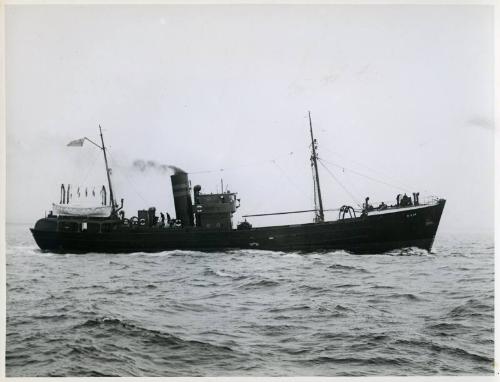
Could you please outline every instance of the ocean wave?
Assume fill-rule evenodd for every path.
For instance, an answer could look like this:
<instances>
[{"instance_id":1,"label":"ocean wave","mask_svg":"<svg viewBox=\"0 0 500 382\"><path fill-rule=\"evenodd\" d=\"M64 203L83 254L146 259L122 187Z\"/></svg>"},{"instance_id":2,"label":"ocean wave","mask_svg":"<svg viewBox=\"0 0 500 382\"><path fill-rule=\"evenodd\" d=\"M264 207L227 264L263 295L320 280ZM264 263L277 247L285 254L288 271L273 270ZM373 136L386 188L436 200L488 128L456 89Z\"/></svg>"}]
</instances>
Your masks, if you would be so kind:
<instances>
[{"instance_id":1,"label":"ocean wave","mask_svg":"<svg viewBox=\"0 0 500 382\"><path fill-rule=\"evenodd\" d=\"M278 324L276 325L269 324L265 325L258 325L253 329L257 330L267 336L286 336L300 329L303 329L307 327L288 324Z\"/></svg>"},{"instance_id":2,"label":"ocean wave","mask_svg":"<svg viewBox=\"0 0 500 382\"><path fill-rule=\"evenodd\" d=\"M387 296L389 298L394 298L401 299L399 298L405 299L411 301L422 301L423 299L411 293L394 293Z\"/></svg>"},{"instance_id":3,"label":"ocean wave","mask_svg":"<svg viewBox=\"0 0 500 382\"><path fill-rule=\"evenodd\" d=\"M287 258L298 259L303 257L303 255L298 252L288 252L286 253L282 253L282 256L283 258Z\"/></svg>"},{"instance_id":4,"label":"ocean wave","mask_svg":"<svg viewBox=\"0 0 500 382\"><path fill-rule=\"evenodd\" d=\"M339 304L338 304L334 307L336 310L343 311L354 311L353 309L345 307Z\"/></svg>"},{"instance_id":5,"label":"ocean wave","mask_svg":"<svg viewBox=\"0 0 500 382\"><path fill-rule=\"evenodd\" d=\"M240 256L253 256L272 255L282 255L286 254L286 252L278 251L267 250L255 249L232 249L234 250L229 250L224 253Z\"/></svg>"},{"instance_id":6,"label":"ocean wave","mask_svg":"<svg viewBox=\"0 0 500 382\"><path fill-rule=\"evenodd\" d=\"M265 288L275 287L280 285L280 283L276 281L264 279L265 280L261 280L249 282L242 285L238 288L246 289Z\"/></svg>"},{"instance_id":7,"label":"ocean wave","mask_svg":"<svg viewBox=\"0 0 500 382\"><path fill-rule=\"evenodd\" d=\"M298 375L339 376L403 374L408 375L451 374L492 374L494 370L494 252L472 255L485 250L485 243L467 244L460 238L436 245L437 255L422 255L412 249L400 257L351 255L343 251L305 253L246 250L220 252L166 251L159 253L65 255L35 252L31 237L28 246L15 242L7 266L6 374L10 377L85 376L206 376L287 376ZM452 252L462 253L453 258Z\"/></svg>"},{"instance_id":8,"label":"ocean wave","mask_svg":"<svg viewBox=\"0 0 500 382\"><path fill-rule=\"evenodd\" d=\"M352 256L354 255L350 252L345 250L338 249L334 250L328 250L312 252L301 252L305 255L309 256L313 256L319 259L328 258L332 256L342 257L343 256Z\"/></svg>"},{"instance_id":9,"label":"ocean wave","mask_svg":"<svg viewBox=\"0 0 500 382\"><path fill-rule=\"evenodd\" d=\"M223 278L242 279L246 277L241 275L236 275L228 273L223 270L215 270L209 267L206 267L203 272L203 275L208 276L215 276Z\"/></svg>"},{"instance_id":10,"label":"ocean wave","mask_svg":"<svg viewBox=\"0 0 500 382\"><path fill-rule=\"evenodd\" d=\"M479 316L488 313L492 314L494 309L492 305L486 304L476 299L469 299L466 303L458 306L452 309L447 315L448 317L457 318L465 318L473 316Z\"/></svg>"},{"instance_id":11,"label":"ocean wave","mask_svg":"<svg viewBox=\"0 0 500 382\"><path fill-rule=\"evenodd\" d=\"M216 291L218 292L211 292L207 294L200 297L200 300L212 299L224 297L231 297L236 296L232 293L228 292L220 292Z\"/></svg>"},{"instance_id":12,"label":"ocean wave","mask_svg":"<svg viewBox=\"0 0 500 382\"><path fill-rule=\"evenodd\" d=\"M220 352L230 353L234 351L226 346L215 345L201 341L191 340L186 340L168 333L153 329L149 329L115 318L101 317L103 318L90 319L80 324L74 326L74 330L85 329L98 329L114 335L121 335L130 338L135 338L143 342L159 345L171 346L179 349L185 347L194 347L200 350L216 350Z\"/></svg>"},{"instance_id":13,"label":"ocean wave","mask_svg":"<svg viewBox=\"0 0 500 382\"><path fill-rule=\"evenodd\" d=\"M494 360L492 357L490 357L472 352L459 347L446 345L437 343L433 341L429 341L420 339L422 340L397 340L392 343L399 345L403 345L411 347L420 347L427 348L434 352L441 353L445 353L449 355L455 356L459 356L461 358L470 359L479 362L492 364Z\"/></svg>"},{"instance_id":14,"label":"ocean wave","mask_svg":"<svg viewBox=\"0 0 500 382\"><path fill-rule=\"evenodd\" d=\"M120 375L115 373L103 371L95 370L94 368L81 366L75 366L69 368L65 373L61 373L58 371L51 372L49 375L51 377L77 376L88 377L119 377Z\"/></svg>"},{"instance_id":15,"label":"ocean wave","mask_svg":"<svg viewBox=\"0 0 500 382\"><path fill-rule=\"evenodd\" d=\"M300 285L298 286L293 288L293 291L302 291L306 292L323 293L328 292L329 289L326 288L321 286L305 285Z\"/></svg>"},{"instance_id":16,"label":"ocean wave","mask_svg":"<svg viewBox=\"0 0 500 382\"><path fill-rule=\"evenodd\" d=\"M372 289L394 289L396 288L392 286L382 285L374 285L369 287Z\"/></svg>"},{"instance_id":17,"label":"ocean wave","mask_svg":"<svg viewBox=\"0 0 500 382\"><path fill-rule=\"evenodd\" d=\"M356 357L350 357L320 356L298 362L302 363L325 364L342 364L365 365L370 365L368 366L377 365L377 366L384 365L389 365L394 366L406 364L410 361L408 359L400 357L372 357L368 358Z\"/></svg>"},{"instance_id":18,"label":"ocean wave","mask_svg":"<svg viewBox=\"0 0 500 382\"><path fill-rule=\"evenodd\" d=\"M358 284L343 284L339 285L335 285L335 288L355 288L361 286Z\"/></svg>"},{"instance_id":19,"label":"ocean wave","mask_svg":"<svg viewBox=\"0 0 500 382\"><path fill-rule=\"evenodd\" d=\"M338 264L333 264L329 266L328 265L328 269L343 271L354 271L364 273L369 273L366 269L358 267L346 265Z\"/></svg>"},{"instance_id":20,"label":"ocean wave","mask_svg":"<svg viewBox=\"0 0 500 382\"><path fill-rule=\"evenodd\" d=\"M278 313L295 311L299 311L310 310L311 308L310 306L306 305L296 305L287 307L272 308L268 310L271 313Z\"/></svg>"},{"instance_id":21,"label":"ocean wave","mask_svg":"<svg viewBox=\"0 0 500 382\"><path fill-rule=\"evenodd\" d=\"M214 312L214 307L204 304L190 303L186 301L179 301L175 300L168 303L168 308L172 311L186 312L205 313Z\"/></svg>"},{"instance_id":22,"label":"ocean wave","mask_svg":"<svg viewBox=\"0 0 500 382\"><path fill-rule=\"evenodd\" d=\"M38 320L44 320L55 321L64 320L69 318L69 316L65 314L48 314L46 315L35 315L31 316L33 319Z\"/></svg>"},{"instance_id":23,"label":"ocean wave","mask_svg":"<svg viewBox=\"0 0 500 382\"><path fill-rule=\"evenodd\" d=\"M490 357L472 352L459 347L449 346L437 344L433 342L430 345L430 349L437 352L442 353L446 353L454 356L458 356L462 358L469 359L474 360L472 361L480 362L492 365L494 361L493 357Z\"/></svg>"},{"instance_id":24,"label":"ocean wave","mask_svg":"<svg viewBox=\"0 0 500 382\"><path fill-rule=\"evenodd\" d=\"M427 328L432 330L441 331L451 331L467 329L467 327L459 323L454 322L454 323L443 322L435 324L429 325L428 324Z\"/></svg>"},{"instance_id":25,"label":"ocean wave","mask_svg":"<svg viewBox=\"0 0 500 382\"><path fill-rule=\"evenodd\" d=\"M416 256L431 257L435 256L433 255L435 254L427 252L425 249L423 249L416 247L409 247L405 248L394 250L384 253L384 255L393 256Z\"/></svg>"},{"instance_id":26,"label":"ocean wave","mask_svg":"<svg viewBox=\"0 0 500 382\"><path fill-rule=\"evenodd\" d=\"M324 317L325 313L331 317L346 317L348 312L355 312L352 309L339 305L334 306L336 307L320 306L316 310L321 314L317 317Z\"/></svg>"},{"instance_id":27,"label":"ocean wave","mask_svg":"<svg viewBox=\"0 0 500 382\"><path fill-rule=\"evenodd\" d=\"M153 252L133 252L126 255L130 256L153 257L195 257L193 258L205 257L209 252L200 251L192 250L167 250L169 251Z\"/></svg>"}]
</instances>

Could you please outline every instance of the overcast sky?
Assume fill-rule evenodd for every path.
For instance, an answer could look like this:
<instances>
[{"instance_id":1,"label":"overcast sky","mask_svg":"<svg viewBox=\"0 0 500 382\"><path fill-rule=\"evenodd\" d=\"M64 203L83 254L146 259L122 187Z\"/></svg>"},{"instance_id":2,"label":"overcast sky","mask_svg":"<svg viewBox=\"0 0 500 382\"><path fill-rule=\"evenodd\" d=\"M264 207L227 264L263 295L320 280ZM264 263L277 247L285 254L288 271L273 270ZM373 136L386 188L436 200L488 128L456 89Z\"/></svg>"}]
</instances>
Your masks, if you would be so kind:
<instances>
[{"instance_id":1,"label":"overcast sky","mask_svg":"<svg viewBox=\"0 0 500 382\"><path fill-rule=\"evenodd\" d=\"M98 124L102 125L111 157L115 194L124 198L127 216L136 215L137 209L153 206L175 215L169 174L150 170L141 173L131 165L137 158L180 167L189 172L192 184L201 184L203 192L216 192L221 180L242 199L235 222L244 214L308 209L313 207L307 111L311 110L314 130L319 142L321 184L325 208L360 203L368 195L372 201L394 202L396 194L406 191L442 196L448 200L440 229L444 231L493 231L493 7L487 6L63 6L6 6L7 221L33 223L59 201L60 182L96 189L106 182L101 152L90 144L80 148L65 147L70 140L85 136L98 141ZM249 219L255 225L311 222L312 214Z\"/></svg>"}]
</instances>

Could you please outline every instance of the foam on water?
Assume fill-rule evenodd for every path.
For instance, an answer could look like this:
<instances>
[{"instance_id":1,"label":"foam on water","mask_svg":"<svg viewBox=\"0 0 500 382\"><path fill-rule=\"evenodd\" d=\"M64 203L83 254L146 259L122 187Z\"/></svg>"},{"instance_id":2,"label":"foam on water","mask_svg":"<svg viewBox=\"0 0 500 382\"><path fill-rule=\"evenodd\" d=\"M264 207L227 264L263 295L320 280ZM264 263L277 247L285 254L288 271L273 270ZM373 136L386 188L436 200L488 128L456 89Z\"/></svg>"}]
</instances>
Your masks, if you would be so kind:
<instances>
[{"instance_id":1,"label":"foam on water","mask_svg":"<svg viewBox=\"0 0 500 382\"><path fill-rule=\"evenodd\" d=\"M157 253L63 255L44 253L38 250L26 226L8 226L7 271L7 331L6 370L9 377L60 376L292 376L436 375L493 375L493 289L493 243L491 237L439 235L432 253L410 248L381 255L352 255L343 251L311 253L231 250L226 252L168 251Z\"/></svg>"}]
</instances>

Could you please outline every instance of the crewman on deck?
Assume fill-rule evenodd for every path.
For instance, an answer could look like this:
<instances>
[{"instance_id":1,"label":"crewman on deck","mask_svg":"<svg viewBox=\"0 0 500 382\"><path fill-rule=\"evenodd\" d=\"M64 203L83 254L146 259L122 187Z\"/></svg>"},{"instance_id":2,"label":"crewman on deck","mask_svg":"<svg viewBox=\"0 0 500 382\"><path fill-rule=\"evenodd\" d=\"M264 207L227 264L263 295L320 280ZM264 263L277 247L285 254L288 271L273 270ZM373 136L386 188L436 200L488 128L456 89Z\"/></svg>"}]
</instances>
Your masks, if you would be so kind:
<instances>
[{"instance_id":1,"label":"crewman on deck","mask_svg":"<svg viewBox=\"0 0 500 382\"><path fill-rule=\"evenodd\" d=\"M401 194L398 194L397 197L397 206L401 206L400 205Z\"/></svg>"},{"instance_id":2,"label":"crewman on deck","mask_svg":"<svg viewBox=\"0 0 500 382\"><path fill-rule=\"evenodd\" d=\"M364 206L366 211L368 211L373 210L373 206L372 206L368 203L369 199L369 197L366 197L365 200L365 204Z\"/></svg>"},{"instance_id":3,"label":"crewman on deck","mask_svg":"<svg viewBox=\"0 0 500 382\"><path fill-rule=\"evenodd\" d=\"M164 227L165 225L165 216L161 211L160 213L161 223L161 227Z\"/></svg>"},{"instance_id":4,"label":"crewman on deck","mask_svg":"<svg viewBox=\"0 0 500 382\"><path fill-rule=\"evenodd\" d=\"M401 206L411 206L412 204L411 198L410 197L406 195L406 192L402 198L401 202Z\"/></svg>"}]
</instances>

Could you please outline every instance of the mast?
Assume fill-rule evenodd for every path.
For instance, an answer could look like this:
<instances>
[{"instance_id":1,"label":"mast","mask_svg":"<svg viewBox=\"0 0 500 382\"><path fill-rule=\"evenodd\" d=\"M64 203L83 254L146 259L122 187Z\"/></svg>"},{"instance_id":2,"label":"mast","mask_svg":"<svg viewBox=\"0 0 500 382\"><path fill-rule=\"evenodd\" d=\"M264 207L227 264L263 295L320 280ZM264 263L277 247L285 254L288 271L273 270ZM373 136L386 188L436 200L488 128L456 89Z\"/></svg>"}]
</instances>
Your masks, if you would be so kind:
<instances>
[{"instance_id":1,"label":"mast","mask_svg":"<svg viewBox=\"0 0 500 382\"><path fill-rule=\"evenodd\" d=\"M114 197L111 180L110 175L110 167L109 169L106 153L106 149L104 143L102 131L100 124L99 126L100 134L102 145L102 147L104 158L106 169L106 171L108 182L110 193L110 201L112 209L112 216L115 212L115 204Z\"/></svg>"},{"instance_id":2,"label":"mast","mask_svg":"<svg viewBox=\"0 0 500 382\"><path fill-rule=\"evenodd\" d=\"M310 127L311 141L312 153L311 157L311 161L314 168L315 175L315 179L314 179L317 191L318 198L319 204L319 213L316 220L319 222L324 222L324 216L322 200L319 178L317 163L317 155L316 151L317 147L316 145L316 141L313 136L312 124L310 111L308 112L309 118Z\"/></svg>"}]
</instances>

